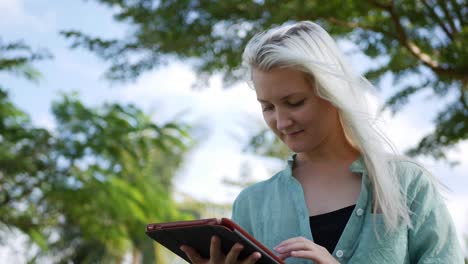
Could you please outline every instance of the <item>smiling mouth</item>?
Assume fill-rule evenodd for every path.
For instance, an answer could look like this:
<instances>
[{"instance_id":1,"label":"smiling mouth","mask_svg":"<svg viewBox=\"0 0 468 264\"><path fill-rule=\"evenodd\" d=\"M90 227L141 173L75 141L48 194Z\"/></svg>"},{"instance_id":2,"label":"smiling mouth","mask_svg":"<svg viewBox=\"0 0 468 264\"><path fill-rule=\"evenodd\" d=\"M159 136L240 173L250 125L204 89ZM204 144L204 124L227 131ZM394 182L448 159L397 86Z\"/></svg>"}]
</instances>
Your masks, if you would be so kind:
<instances>
[{"instance_id":1,"label":"smiling mouth","mask_svg":"<svg viewBox=\"0 0 468 264\"><path fill-rule=\"evenodd\" d=\"M293 136L298 134L302 132L303 132L303 130L299 130L301 131L297 131L292 133L285 134L288 136Z\"/></svg>"}]
</instances>

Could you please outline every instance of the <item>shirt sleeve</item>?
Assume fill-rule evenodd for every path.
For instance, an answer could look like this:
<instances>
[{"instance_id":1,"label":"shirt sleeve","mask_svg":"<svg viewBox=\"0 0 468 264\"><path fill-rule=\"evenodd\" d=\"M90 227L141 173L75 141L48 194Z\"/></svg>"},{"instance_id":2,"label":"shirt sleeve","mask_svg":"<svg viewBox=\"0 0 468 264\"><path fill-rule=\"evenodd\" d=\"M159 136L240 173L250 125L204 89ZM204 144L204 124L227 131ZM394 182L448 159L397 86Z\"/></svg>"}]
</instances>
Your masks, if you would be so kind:
<instances>
[{"instance_id":1,"label":"shirt sleeve","mask_svg":"<svg viewBox=\"0 0 468 264\"><path fill-rule=\"evenodd\" d=\"M427 263L464 263L463 256L454 225L448 210L441 195L436 187L422 171L418 171L418 176L413 186L413 190L414 198L410 205L413 228L409 230L409 251L411 262L420 264Z\"/></svg>"}]
</instances>

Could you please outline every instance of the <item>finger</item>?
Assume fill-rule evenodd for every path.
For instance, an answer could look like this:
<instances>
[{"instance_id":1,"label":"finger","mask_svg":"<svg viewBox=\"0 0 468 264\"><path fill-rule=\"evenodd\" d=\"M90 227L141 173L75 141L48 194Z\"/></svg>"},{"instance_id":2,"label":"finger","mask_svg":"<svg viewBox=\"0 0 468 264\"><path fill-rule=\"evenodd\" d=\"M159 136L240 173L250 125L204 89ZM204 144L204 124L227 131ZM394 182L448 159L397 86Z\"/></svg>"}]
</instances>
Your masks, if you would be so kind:
<instances>
[{"instance_id":1,"label":"finger","mask_svg":"<svg viewBox=\"0 0 468 264\"><path fill-rule=\"evenodd\" d=\"M225 263L236 263L239 255L241 251L242 251L244 247L242 244L238 243L236 243L231 249L227 255L225 261Z\"/></svg>"},{"instance_id":2,"label":"finger","mask_svg":"<svg viewBox=\"0 0 468 264\"><path fill-rule=\"evenodd\" d=\"M207 260L202 257L192 248L188 246L184 245L183 244L180 248L187 256L190 260L191 262L196 264L201 263L202 263Z\"/></svg>"},{"instance_id":3,"label":"finger","mask_svg":"<svg viewBox=\"0 0 468 264\"><path fill-rule=\"evenodd\" d=\"M218 263L223 261L224 257L223 253L221 251L221 242L219 238L220 237L214 236L211 238L210 251L210 259L215 262L213 263Z\"/></svg>"},{"instance_id":4,"label":"finger","mask_svg":"<svg viewBox=\"0 0 468 264\"><path fill-rule=\"evenodd\" d=\"M289 251L288 253L287 251L287 253L277 255L277 257L281 259L282 260L283 260L291 256Z\"/></svg>"},{"instance_id":5,"label":"finger","mask_svg":"<svg viewBox=\"0 0 468 264\"><path fill-rule=\"evenodd\" d=\"M291 253L291 257L301 258L310 259L318 263L325 263L323 262L330 263L338 263L334 258L334 257L330 255L328 251L327 252L321 251L314 251L301 250L297 251L292 251Z\"/></svg>"},{"instance_id":6,"label":"finger","mask_svg":"<svg viewBox=\"0 0 468 264\"><path fill-rule=\"evenodd\" d=\"M294 237L283 241L274 248L276 249L278 247L282 247L289 244L295 243L301 241L311 241L303 237Z\"/></svg>"},{"instance_id":7,"label":"finger","mask_svg":"<svg viewBox=\"0 0 468 264\"><path fill-rule=\"evenodd\" d=\"M253 264L257 262L261 257L261 254L259 252L255 252L253 253L243 261L243 264Z\"/></svg>"},{"instance_id":8,"label":"finger","mask_svg":"<svg viewBox=\"0 0 468 264\"><path fill-rule=\"evenodd\" d=\"M300 240L290 243L286 244L281 246L275 247L275 251L282 254L285 253L292 251L305 250L312 250L310 251L316 250L317 245L311 241L307 240Z\"/></svg>"},{"instance_id":9,"label":"finger","mask_svg":"<svg viewBox=\"0 0 468 264\"><path fill-rule=\"evenodd\" d=\"M304 258L311 259L315 261L316 261L319 259L320 259L318 254L317 254L318 252L311 251L305 250L299 250L297 251L291 251L290 254L291 257Z\"/></svg>"}]
</instances>

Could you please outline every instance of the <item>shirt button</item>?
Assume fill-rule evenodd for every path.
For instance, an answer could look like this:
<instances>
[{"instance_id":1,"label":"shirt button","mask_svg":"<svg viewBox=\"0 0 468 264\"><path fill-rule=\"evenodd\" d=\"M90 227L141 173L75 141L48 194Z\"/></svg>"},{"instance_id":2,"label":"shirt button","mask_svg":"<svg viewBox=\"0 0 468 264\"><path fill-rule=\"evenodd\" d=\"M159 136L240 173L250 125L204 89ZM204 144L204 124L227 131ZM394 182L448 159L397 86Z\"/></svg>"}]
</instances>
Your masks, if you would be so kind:
<instances>
[{"instance_id":1,"label":"shirt button","mask_svg":"<svg viewBox=\"0 0 468 264\"><path fill-rule=\"evenodd\" d=\"M342 250L338 250L336 253L336 256L339 258L341 258L343 255L344 254Z\"/></svg>"},{"instance_id":2,"label":"shirt button","mask_svg":"<svg viewBox=\"0 0 468 264\"><path fill-rule=\"evenodd\" d=\"M358 208L356 212L357 216L362 216L364 212L365 211L361 208Z\"/></svg>"}]
</instances>

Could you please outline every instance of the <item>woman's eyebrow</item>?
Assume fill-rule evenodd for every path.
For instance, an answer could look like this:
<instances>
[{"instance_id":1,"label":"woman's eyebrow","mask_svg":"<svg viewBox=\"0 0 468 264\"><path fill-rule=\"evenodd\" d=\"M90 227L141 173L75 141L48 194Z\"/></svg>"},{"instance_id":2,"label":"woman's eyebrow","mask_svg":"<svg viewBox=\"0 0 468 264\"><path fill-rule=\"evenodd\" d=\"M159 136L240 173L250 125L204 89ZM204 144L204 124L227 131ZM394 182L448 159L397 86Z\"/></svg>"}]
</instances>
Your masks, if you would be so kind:
<instances>
[{"instance_id":1,"label":"woman's eyebrow","mask_svg":"<svg viewBox=\"0 0 468 264\"><path fill-rule=\"evenodd\" d=\"M279 99L281 101L282 101L286 100L295 95L302 94L299 92L295 93L293 93L285 96ZM262 99L258 98L257 97L257 101L261 102L262 103L267 103L270 101Z\"/></svg>"}]
</instances>

